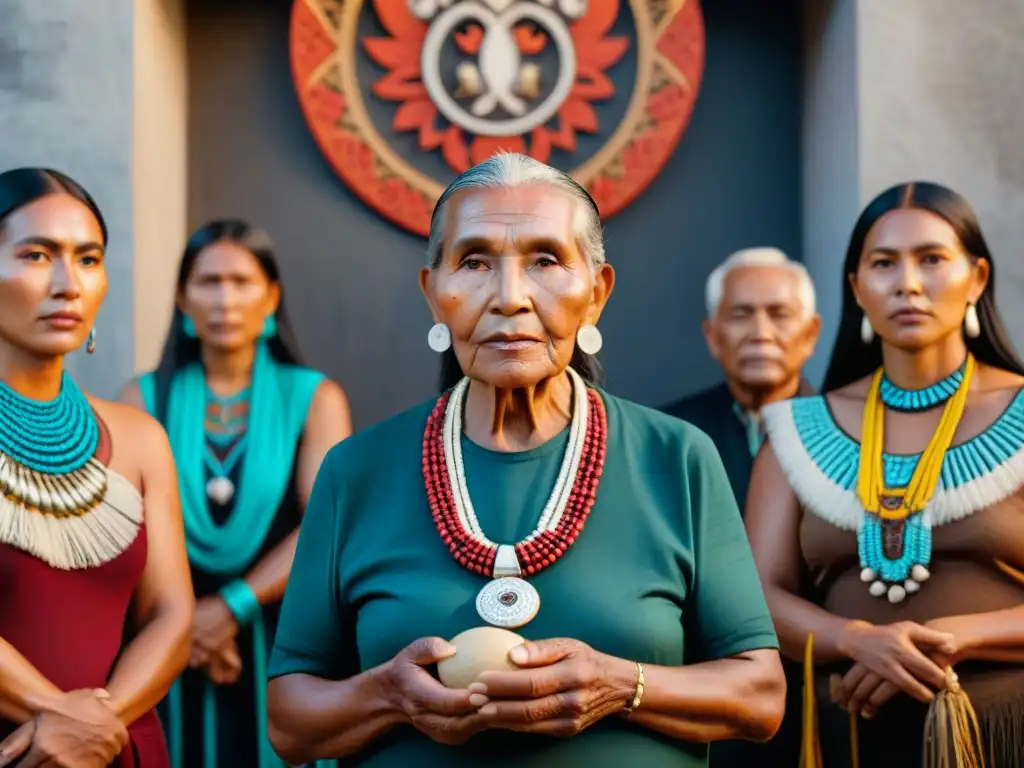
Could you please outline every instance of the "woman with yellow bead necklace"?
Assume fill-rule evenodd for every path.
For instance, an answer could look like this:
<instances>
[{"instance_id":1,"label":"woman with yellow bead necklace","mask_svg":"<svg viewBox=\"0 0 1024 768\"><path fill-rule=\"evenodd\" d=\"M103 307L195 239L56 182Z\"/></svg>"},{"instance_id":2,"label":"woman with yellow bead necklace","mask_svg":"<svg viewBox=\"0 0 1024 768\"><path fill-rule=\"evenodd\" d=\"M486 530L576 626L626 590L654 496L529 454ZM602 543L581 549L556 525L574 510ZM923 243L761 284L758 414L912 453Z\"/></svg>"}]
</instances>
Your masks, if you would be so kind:
<instances>
[{"instance_id":1,"label":"woman with yellow bead necklace","mask_svg":"<svg viewBox=\"0 0 1024 768\"><path fill-rule=\"evenodd\" d=\"M993 261L973 210L958 194L932 183L893 186L871 202L855 225L846 258L842 318L822 396L798 399L766 408L767 441L756 462L747 503L747 528L784 653L806 663L804 768L912 768L919 766L1018 768L1024 764L1024 740L1016 736L1024 710L1024 369L1010 344L996 308Z\"/></svg>"}]
</instances>

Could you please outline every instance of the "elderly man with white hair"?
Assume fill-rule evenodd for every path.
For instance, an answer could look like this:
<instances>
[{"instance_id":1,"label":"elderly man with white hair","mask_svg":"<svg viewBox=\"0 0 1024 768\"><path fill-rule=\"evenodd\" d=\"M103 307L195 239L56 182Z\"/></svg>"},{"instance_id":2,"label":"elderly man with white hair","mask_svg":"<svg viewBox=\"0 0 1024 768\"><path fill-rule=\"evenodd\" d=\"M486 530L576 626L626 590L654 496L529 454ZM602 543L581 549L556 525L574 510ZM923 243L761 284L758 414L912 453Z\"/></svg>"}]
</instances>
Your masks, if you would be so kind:
<instances>
[{"instance_id":1,"label":"elderly man with white hair","mask_svg":"<svg viewBox=\"0 0 1024 768\"><path fill-rule=\"evenodd\" d=\"M304 518L269 670L268 708L272 741L281 757L294 764L343 756L365 768L548 768L635 765L645 768L705 768L711 740L771 738L781 719L786 696L776 639L738 510L719 456L706 434L674 418L614 396L597 386L600 317L614 285L614 271L606 259L597 206L588 193L567 175L521 154L500 154L458 176L436 204L420 285L435 322L425 340L443 359L441 393L340 443L323 462Z\"/></svg>"},{"instance_id":2,"label":"elderly man with white hair","mask_svg":"<svg viewBox=\"0 0 1024 768\"><path fill-rule=\"evenodd\" d=\"M732 254L710 274L706 286L707 317L703 326L708 348L725 372L725 382L662 409L699 427L712 438L722 458L741 510L744 505L754 457L760 447L763 435L760 412L764 404L810 393L810 388L801 376L802 367L812 354L820 332L820 319L816 312L814 286L804 266L791 260L777 248L749 248ZM799 763L799 670L786 665L789 688L786 717L778 735L770 743L726 742L712 746L710 764L712 768L746 768L749 764L765 768L791 768Z\"/></svg>"},{"instance_id":3,"label":"elderly man with white hair","mask_svg":"<svg viewBox=\"0 0 1024 768\"><path fill-rule=\"evenodd\" d=\"M759 410L768 403L811 392L800 373L813 352L820 333L814 287L805 267L775 248L750 248L733 253L709 275L706 285L707 316L702 327L710 353L721 365L725 375L724 383L666 406L661 410L695 424L712 437L723 459L742 511L753 460L760 447L763 434Z\"/></svg>"}]
</instances>

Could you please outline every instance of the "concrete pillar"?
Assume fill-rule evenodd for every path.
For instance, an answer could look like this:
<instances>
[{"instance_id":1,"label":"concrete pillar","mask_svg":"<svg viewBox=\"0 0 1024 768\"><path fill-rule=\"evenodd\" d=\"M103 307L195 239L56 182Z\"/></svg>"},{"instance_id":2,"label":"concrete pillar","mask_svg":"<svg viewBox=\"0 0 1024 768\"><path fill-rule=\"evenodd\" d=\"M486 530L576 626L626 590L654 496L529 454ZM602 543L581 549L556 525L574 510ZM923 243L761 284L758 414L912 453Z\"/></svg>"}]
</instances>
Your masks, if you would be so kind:
<instances>
[{"instance_id":1,"label":"concrete pillar","mask_svg":"<svg viewBox=\"0 0 1024 768\"><path fill-rule=\"evenodd\" d=\"M150 371L157 363L172 312L177 271L187 233L187 113L188 97L186 32L184 0L134 0L135 12L134 153L135 244L134 271L134 372Z\"/></svg>"},{"instance_id":2,"label":"concrete pillar","mask_svg":"<svg viewBox=\"0 0 1024 768\"><path fill-rule=\"evenodd\" d=\"M843 259L849 234L860 207L860 185L858 139L858 91L856 13L856 0L805 0L804 112L802 126L802 155L803 245L804 261L815 283L823 328L817 349L804 374L816 385L823 379L837 327L840 308Z\"/></svg>"},{"instance_id":3,"label":"concrete pillar","mask_svg":"<svg viewBox=\"0 0 1024 768\"><path fill-rule=\"evenodd\" d=\"M892 184L910 180L932 180L963 193L977 210L998 270L998 296L1005 321L1018 346L1024 349L1024 303L1010 300L1024 291L1024 148L1024 91L1016 76L1024 67L1024 51L1017 42L1024 36L1024 6L1017 0L980 0L974 4L953 0L902 0L897 3L874 0L805 0L805 97L803 179L804 257L820 292L824 327L822 342L808 372L813 381L820 381L826 368L838 320L842 262L848 237L860 209L876 194Z\"/></svg>"},{"instance_id":4,"label":"concrete pillar","mask_svg":"<svg viewBox=\"0 0 1024 768\"><path fill-rule=\"evenodd\" d=\"M1024 304L1019 299L1024 289L1024 89L1019 76L1024 69L1024 5L1018 0L903 0L896 2L860 0L858 18L858 66L860 81L860 178L862 203L891 184L910 179L925 179L939 182L962 193L977 211L998 272L998 299L1003 317L1019 349L1024 349Z\"/></svg>"},{"instance_id":5,"label":"concrete pillar","mask_svg":"<svg viewBox=\"0 0 1024 768\"><path fill-rule=\"evenodd\" d=\"M73 354L67 366L85 388L102 397L113 397L136 370L142 340L150 340L152 320L164 313L169 301L167 279L159 276L160 289L149 296L141 291L171 252L175 262L184 234L184 77L174 81L175 55L184 73L184 35L170 23L178 0L89 0L3 0L0 27L0 168L33 165L52 167L72 175L96 197L111 232L107 258L110 288L97 324L98 342L96 355Z\"/></svg>"}]
</instances>

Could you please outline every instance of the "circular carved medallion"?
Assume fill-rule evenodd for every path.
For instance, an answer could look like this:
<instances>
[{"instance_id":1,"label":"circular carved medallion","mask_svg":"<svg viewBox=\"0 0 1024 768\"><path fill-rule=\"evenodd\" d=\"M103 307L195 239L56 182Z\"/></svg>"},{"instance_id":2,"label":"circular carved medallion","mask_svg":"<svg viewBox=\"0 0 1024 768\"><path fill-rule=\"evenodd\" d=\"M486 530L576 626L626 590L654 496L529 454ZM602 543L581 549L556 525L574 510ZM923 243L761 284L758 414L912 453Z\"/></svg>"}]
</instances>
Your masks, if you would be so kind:
<instances>
[{"instance_id":1,"label":"circular carved medallion","mask_svg":"<svg viewBox=\"0 0 1024 768\"><path fill-rule=\"evenodd\" d=\"M685 129L697 97L704 65L704 27L698 0L294 0L291 27L291 66L298 99L313 136L332 168L365 203L404 229L426 236L433 204L453 177L499 150L520 152L568 171L594 197L606 219L631 203L665 166Z\"/></svg>"},{"instance_id":2,"label":"circular carved medallion","mask_svg":"<svg viewBox=\"0 0 1024 768\"><path fill-rule=\"evenodd\" d=\"M539 609L540 599L536 589L525 580L514 577L503 577L488 582L478 593L476 607L479 615L489 624L504 628L517 628L529 623L536 615Z\"/></svg>"}]
</instances>

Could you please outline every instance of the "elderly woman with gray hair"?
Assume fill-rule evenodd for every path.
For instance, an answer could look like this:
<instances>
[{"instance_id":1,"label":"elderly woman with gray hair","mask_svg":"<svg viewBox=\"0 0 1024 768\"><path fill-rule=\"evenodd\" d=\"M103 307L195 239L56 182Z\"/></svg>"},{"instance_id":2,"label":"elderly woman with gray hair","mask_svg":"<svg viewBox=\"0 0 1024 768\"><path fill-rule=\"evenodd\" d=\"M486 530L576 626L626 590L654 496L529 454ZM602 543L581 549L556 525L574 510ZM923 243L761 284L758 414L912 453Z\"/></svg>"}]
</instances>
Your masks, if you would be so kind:
<instances>
[{"instance_id":1,"label":"elderly woman with gray hair","mask_svg":"<svg viewBox=\"0 0 1024 768\"><path fill-rule=\"evenodd\" d=\"M768 740L781 721L785 687L775 635L724 466L707 436L686 424L597 389L598 319L614 285L614 270L606 263L599 214L591 197L567 175L522 155L500 154L463 173L436 203L421 286L436 323L427 336L431 348L443 355L442 395L347 439L327 454L308 504L270 666L269 713L272 742L291 764L342 756L361 766L595 766L631 764L654 768L706 766L708 742L723 739Z\"/></svg>"}]
</instances>

